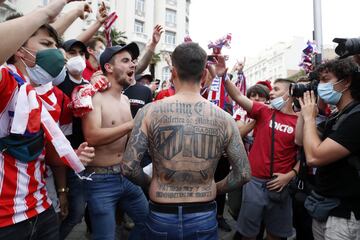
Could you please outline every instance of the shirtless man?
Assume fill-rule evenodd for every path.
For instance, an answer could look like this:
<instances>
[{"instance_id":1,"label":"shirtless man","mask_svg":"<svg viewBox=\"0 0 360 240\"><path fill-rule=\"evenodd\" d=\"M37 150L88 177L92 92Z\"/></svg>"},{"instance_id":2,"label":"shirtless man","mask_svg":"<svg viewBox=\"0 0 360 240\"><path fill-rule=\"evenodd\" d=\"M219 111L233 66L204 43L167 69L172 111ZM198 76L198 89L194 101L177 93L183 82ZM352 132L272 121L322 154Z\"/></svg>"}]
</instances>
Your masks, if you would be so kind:
<instances>
[{"instance_id":1,"label":"shirtless man","mask_svg":"<svg viewBox=\"0 0 360 240\"><path fill-rule=\"evenodd\" d=\"M139 54L138 46L134 43L123 46L116 46L105 49L100 58L100 65L112 86L107 91L95 94L93 98L93 110L83 118L83 129L84 135L90 145L95 147L96 153L96 157L92 163L85 169L89 173L95 173L92 177L93 181L86 181L87 199L93 231L92 235L93 239L107 239L111 240L115 239L115 214L118 203L127 213L135 223L135 227L131 233L129 239L141 239L140 235L148 212L148 208L146 199L140 187L136 186L124 177L121 173L120 164L123 158L123 154L129 133L133 127L133 122L128 98L122 94L123 89L129 86L131 81L134 76L136 64L132 61L137 58Z\"/></svg>"},{"instance_id":2,"label":"shirtless man","mask_svg":"<svg viewBox=\"0 0 360 240\"><path fill-rule=\"evenodd\" d=\"M250 179L250 169L246 154L235 122L230 115L200 96L200 81L208 74L205 68L207 54L197 43L185 43L178 46L172 54L172 77L176 91L175 95L147 105L139 111L134 120L135 124L123 158L122 173L137 184L149 189L150 203L150 210L146 225L147 229L143 239L161 239L161 236L167 236L167 239L217 239L216 204L214 200L217 194L221 194L235 190ZM228 155L232 170L226 178L219 182L215 183L214 174L218 161L224 152ZM148 148L153 161L153 176L151 177L145 174L140 166L140 162L144 153Z\"/></svg>"}]
</instances>

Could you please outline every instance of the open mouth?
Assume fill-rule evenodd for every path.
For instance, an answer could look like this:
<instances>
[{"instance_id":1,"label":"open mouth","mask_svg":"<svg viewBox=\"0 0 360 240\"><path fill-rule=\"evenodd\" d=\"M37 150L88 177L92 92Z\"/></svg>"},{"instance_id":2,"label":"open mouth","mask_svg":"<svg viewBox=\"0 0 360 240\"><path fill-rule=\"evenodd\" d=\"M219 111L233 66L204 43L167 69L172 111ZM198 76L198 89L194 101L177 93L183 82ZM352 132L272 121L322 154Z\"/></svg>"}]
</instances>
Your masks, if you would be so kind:
<instances>
[{"instance_id":1,"label":"open mouth","mask_svg":"<svg viewBox=\"0 0 360 240\"><path fill-rule=\"evenodd\" d=\"M134 73L134 71L130 71L126 74L130 77L133 77Z\"/></svg>"}]
</instances>

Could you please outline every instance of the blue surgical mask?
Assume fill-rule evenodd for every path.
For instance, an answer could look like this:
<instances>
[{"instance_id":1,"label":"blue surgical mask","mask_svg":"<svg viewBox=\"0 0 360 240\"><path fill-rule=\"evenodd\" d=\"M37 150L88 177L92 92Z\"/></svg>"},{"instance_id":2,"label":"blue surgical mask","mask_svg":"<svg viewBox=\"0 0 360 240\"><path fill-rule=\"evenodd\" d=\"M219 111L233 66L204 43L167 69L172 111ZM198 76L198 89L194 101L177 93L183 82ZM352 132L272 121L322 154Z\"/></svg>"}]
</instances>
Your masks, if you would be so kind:
<instances>
[{"instance_id":1,"label":"blue surgical mask","mask_svg":"<svg viewBox=\"0 0 360 240\"><path fill-rule=\"evenodd\" d=\"M281 110L283 108L287 101L284 100L283 96L281 96L276 98L275 98L270 101L270 105L275 109L277 110Z\"/></svg>"},{"instance_id":2,"label":"blue surgical mask","mask_svg":"<svg viewBox=\"0 0 360 240\"><path fill-rule=\"evenodd\" d=\"M326 103L333 105L336 105L339 101L342 95L342 92L338 92L335 90L334 89L334 85L338 84L339 83L344 80L341 80L334 84L330 82L326 83L319 83L317 89L318 94L321 99Z\"/></svg>"}]
</instances>

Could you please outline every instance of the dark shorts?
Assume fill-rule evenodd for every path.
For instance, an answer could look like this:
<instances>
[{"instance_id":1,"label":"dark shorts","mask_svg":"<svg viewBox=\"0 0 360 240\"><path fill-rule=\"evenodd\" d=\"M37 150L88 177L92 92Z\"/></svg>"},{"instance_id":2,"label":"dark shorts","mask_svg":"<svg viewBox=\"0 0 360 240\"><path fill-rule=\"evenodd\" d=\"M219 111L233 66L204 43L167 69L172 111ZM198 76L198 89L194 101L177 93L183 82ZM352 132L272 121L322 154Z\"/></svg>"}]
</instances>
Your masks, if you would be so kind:
<instances>
[{"instance_id":1,"label":"dark shorts","mask_svg":"<svg viewBox=\"0 0 360 240\"><path fill-rule=\"evenodd\" d=\"M264 223L267 231L273 235L279 237L290 237L292 234L292 203L290 195L281 203L271 201L268 197L268 192L266 185L267 180L252 177L252 180L243 186L243 190L242 203L239 216L237 222L237 229L244 237L256 237L259 232L262 220Z\"/></svg>"}]
</instances>

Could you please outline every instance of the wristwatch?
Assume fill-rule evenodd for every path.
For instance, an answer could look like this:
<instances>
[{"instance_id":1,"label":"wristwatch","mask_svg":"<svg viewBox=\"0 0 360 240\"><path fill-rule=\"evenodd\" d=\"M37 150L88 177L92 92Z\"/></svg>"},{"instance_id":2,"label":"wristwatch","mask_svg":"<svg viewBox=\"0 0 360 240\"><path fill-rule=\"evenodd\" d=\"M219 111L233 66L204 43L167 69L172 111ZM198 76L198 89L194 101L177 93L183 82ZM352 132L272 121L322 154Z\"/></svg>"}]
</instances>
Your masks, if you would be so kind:
<instances>
[{"instance_id":1,"label":"wristwatch","mask_svg":"<svg viewBox=\"0 0 360 240\"><path fill-rule=\"evenodd\" d=\"M61 188L57 189L57 192L60 193L68 193L69 192L69 188L65 187L67 188Z\"/></svg>"}]
</instances>

